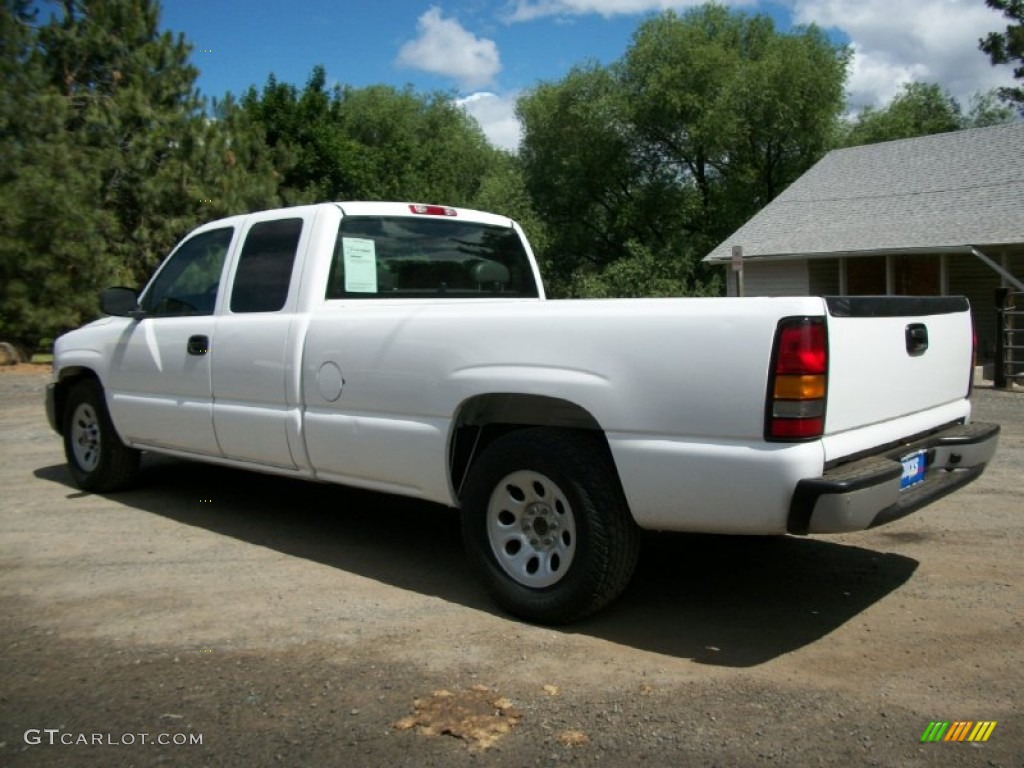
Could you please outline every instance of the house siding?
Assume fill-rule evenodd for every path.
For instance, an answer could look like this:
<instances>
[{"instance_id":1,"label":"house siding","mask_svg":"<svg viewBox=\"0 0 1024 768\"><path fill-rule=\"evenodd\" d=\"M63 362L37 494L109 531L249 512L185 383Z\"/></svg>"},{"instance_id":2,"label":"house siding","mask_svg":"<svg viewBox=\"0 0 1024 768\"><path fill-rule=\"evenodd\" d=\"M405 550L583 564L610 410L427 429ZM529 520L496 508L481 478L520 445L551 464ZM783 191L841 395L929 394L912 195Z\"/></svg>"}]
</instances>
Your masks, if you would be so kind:
<instances>
[{"instance_id":1,"label":"house siding","mask_svg":"<svg viewBox=\"0 0 1024 768\"><path fill-rule=\"evenodd\" d=\"M744 265L744 295L749 296L809 296L810 290L807 259L794 261L753 262ZM735 276L730 270L729 295L735 295Z\"/></svg>"},{"instance_id":2,"label":"house siding","mask_svg":"<svg viewBox=\"0 0 1024 768\"><path fill-rule=\"evenodd\" d=\"M744 270L744 293L748 296L777 296L834 295L839 293L839 259L825 257L799 260L746 263ZM978 355L981 360L990 361L994 354L997 326L994 308L994 291L1004 283L998 274L974 256L957 254L948 258L949 295L965 295L969 299L978 340ZM919 285L901 282L906 290L896 292L914 295L933 295L938 293L935 287L937 276L930 275ZM1016 252L1008 258L1008 267L1011 273L1018 277L1024 276L1024 252ZM915 260L916 265L937 265L939 258L936 254L902 258ZM729 295L736 295L734 272L729 271ZM1002 264L1002 254L998 252L986 253ZM912 269L906 273L913 276Z\"/></svg>"}]
</instances>

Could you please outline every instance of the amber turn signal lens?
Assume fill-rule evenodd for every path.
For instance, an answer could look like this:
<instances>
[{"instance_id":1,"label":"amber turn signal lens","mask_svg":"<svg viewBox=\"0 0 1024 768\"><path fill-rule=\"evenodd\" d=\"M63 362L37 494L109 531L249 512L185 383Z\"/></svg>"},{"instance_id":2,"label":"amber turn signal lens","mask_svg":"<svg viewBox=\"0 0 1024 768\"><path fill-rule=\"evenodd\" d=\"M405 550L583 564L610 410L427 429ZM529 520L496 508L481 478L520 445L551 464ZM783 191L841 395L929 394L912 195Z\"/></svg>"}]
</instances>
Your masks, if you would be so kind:
<instances>
[{"instance_id":1,"label":"amber turn signal lens","mask_svg":"<svg viewBox=\"0 0 1024 768\"><path fill-rule=\"evenodd\" d=\"M775 399L794 400L803 400L824 398L826 391L826 377L822 375L780 375L775 378L774 395Z\"/></svg>"}]
</instances>

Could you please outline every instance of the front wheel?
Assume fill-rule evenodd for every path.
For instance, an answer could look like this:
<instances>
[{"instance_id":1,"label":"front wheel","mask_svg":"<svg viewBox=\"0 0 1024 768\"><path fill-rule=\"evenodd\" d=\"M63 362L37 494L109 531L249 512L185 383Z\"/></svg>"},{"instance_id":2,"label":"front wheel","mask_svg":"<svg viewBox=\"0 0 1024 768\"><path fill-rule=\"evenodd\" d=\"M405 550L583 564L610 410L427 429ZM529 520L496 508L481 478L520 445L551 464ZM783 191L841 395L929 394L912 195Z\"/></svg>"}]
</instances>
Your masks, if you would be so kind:
<instances>
[{"instance_id":1,"label":"front wheel","mask_svg":"<svg viewBox=\"0 0 1024 768\"><path fill-rule=\"evenodd\" d=\"M102 388L98 381L90 379L75 385L69 394L64 412L63 432L65 453L69 469L75 483L84 490L96 492L113 491L126 485L134 476L139 466L140 452L124 445L115 430L108 413Z\"/></svg>"},{"instance_id":2,"label":"front wheel","mask_svg":"<svg viewBox=\"0 0 1024 768\"><path fill-rule=\"evenodd\" d=\"M639 532L629 512L606 446L597 434L569 430L525 429L507 435L491 443L472 467L462 497L462 532L468 555L493 598L511 614L539 623L558 624L581 618L604 607L622 592L633 574L639 547Z\"/></svg>"}]
</instances>

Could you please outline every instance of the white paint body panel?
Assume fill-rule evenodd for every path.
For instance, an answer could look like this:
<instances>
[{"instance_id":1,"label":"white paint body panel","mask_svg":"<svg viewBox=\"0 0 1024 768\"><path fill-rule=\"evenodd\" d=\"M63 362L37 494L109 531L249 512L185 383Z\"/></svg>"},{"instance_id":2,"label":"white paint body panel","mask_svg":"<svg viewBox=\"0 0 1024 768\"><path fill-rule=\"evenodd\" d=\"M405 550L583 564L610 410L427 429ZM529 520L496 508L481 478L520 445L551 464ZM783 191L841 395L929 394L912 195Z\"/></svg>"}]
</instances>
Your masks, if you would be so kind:
<instances>
[{"instance_id":1,"label":"white paint body panel","mask_svg":"<svg viewBox=\"0 0 1024 768\"><path fill-rule=\"evenodd\" d=\"M833 434L885 421L964 399L971 369L971 326L961 313L911 318L902 317L862 318L829 317L828 324L830 354L829 407L826 422L826 432ZM904 330L914 319L926 325L929 333L929 347L924 354L914 357L907 354Z\"/></svg>"},{"instance_id":2,"label":"white paint body panel","mask_svg":"<svg viewBox=\"0 0 1024 768\"><path fill-rule=\"evenodd\" d=\"M729 481L715 489L701 481L707 498L694 497L693 509L678 509L680 469L668 470L652 485L644 462L677 461L684 455L702 455L705 460L691 466L699 477L724 458L720 473L764 467L757 477L774 485L771 530L784 523L782 498L793 489L788 476L755 456L767 447L761 440L768 362L777 318L788 314L821 313L821 299L730 299L569 301L330 302L313 315L307 335L303 368L307 447L313 468L357 484L386 482L389 467L406 487L393 489L448 504L455 504L445 462L452 418L469 398L496 392L537 395L568 400L592 414L607 433L635 518L649 527L680 527L680 515L701 514L700 521L733 529L764 530L764 525L726 521L723 504L730 500L740 502L737 509L763 500L768 489L749 484L749 494L737 494L738 483ZM341 398L328 403L317 390L316 375L324 361L336 361L346 381ZM730 366L714 365L711 350L732 349ZM821 446L811 449L821 470ZM403 422L404 440L393 432Z\"/></svg>"},{"instance_id":3,"label":"white paint body panel","mask_svg":"<svg viewBox=\"0 0 1024 768\"><path fill-rule=\"evenodd\" d=\"M260 470L399 493L457 506L448 469L453 422L468 399L489 394L537 395L567 401L588 412L605 433L633 516L645 528L747 534L783 534L795 483L820 476L826 463L970 416L966 392L970 350L970 322L964 313L927 319L932 346L923 358L907 358L902 334L908 318L868 320L829 317L824 300L818 297L553 301L540 299L422 299L324 300L335 236L342 214L408 215L407 204L341 203L286 209L280 217L304 217L305 224L287 304L280 312L232 316L226 296L219 296L213 317L102 320L60 338L56 346L55 372L90 369L102 380L118 432L131 445ZM831 353L826 438L798 444L766 443L763 438L766 390L773 339L779 319L790 316L826 316ZM197 332L211 336L210 353L200 358L184 354L187 337ZM506 218L460 210L465 219L516 226ZM234 274L241 238L236 236L223 273ZM228 220L240 231L269 214Z\"/></svg>"},{"instance_id":4,"label":"white paint body panel","mask_svg":"<svg viewBox=\"0 0 1024 768\"><path fill-rule=\"evenodd\" d=\"M158 322L147 320L136 322L119 318L104 327L106 333L99 336L100 354L107 364L108 375L105 383L111 415L123 439L129 441L144 440L157 446L217 456L220 451L213 428L212 411L210 357L189 355L186 350L189 338L196 335L214 336L214 316L165 318Z\"/></svg>"},{"instance_id":5,"label":"white paint body panel","mask_svg":"<svg viewBox=\"0 0 1024 768\"><path fill-rule=\"evenodd\" d=\"M286 469L296 469L306 458L301 450L296 461L289 435L301 421L301 406L295 385L297 350L301 350L301 338L295 331L300 325L295 310L298 303L304 260L297 255L289 295L280 311L236 314L230 310L230 292L223 297L216 326L217 347L211 350L214 427L222 453L226 458ZM309 244L320 207L307 205L284 212L264 212L246 217L241 229L241 243L253 225L282 217L303 219L304 228L298 244L298 254L309 252ZM229 260L225 285L231 286L239 262L237 258Z\"/></svg>"}]
</instances>

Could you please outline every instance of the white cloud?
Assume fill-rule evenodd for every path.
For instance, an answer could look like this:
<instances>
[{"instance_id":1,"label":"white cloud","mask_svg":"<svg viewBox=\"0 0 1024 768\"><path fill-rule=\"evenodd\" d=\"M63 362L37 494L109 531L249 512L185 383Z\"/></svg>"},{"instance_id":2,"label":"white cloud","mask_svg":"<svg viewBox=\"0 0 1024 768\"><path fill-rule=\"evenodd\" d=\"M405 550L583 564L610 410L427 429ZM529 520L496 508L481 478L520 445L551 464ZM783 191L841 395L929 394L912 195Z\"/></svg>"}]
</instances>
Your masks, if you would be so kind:
<instances>
[{"instance_id":1,"label":"white cloud","mask_svg":"<svg viewBox=\"0 0 1024 768\"><path fill-rule=\"evenodd\" d=\"M418 36L402 45L397 58L399 65L455 79L463 89L474 89L488 85L501 69L500 57L497 46L492 40L478 37L468 31L456 20L443 18L440 7L433 6L419 18L417 24Z\"/></svg>"},{"instance_id":2,"label":"white cloud","mask_svg":"<svg viewBox=\"0 0 1024 768\"><path fill-rule=\"evenodd\" d=\"M852 106L881 105L890 100L904 83L914 81L940 84L966 108L973 93L1014 84L1010 67L992 67L987 56L977 49L977 40L992 31L1002 31L1008 22L1000 12L988 8L982 0L777 0L792 11L794 24L814 23L823 28L840 30L850 39L854 54L848 85L848 97ZM507 0L505 20L518 23L546 17L568 17L592 14L607 17L670 10L683 10L701 4L704 0ZM754 12L766 3L762 0L724 0L724 4Z\"/></svg>"},{"instance_id":3,"label":"white cloud","mask_svg":"<svg viewBox=\"0 0 1024 768\"><path fill-rule=\"evenodd\" d=\"M550 16L571 16L597 14L605 17L671 10L680 10L704 4L705 0L510 0L506 19L511 22L522 22ZM725 0L724 5L753 5L757 0Z\"/></svg>"},{"instance_id":4,"label":"white cloud","mask_svg":"<svg viewBox=\"0 0 1024 768\"><path fill-rule=\"evenodd\" d=\"M821 27L839 29L849 37L855 54L848 87L851 106L880 105L892 98L902 84L911 81L938 83L966 107L975 92L1010 84L1012 77L1008 67L991 67L988 57L977 49L978 39L989 32L1005 28L1006 20L979 0L920 0L897 2L890 0L789 0L796 24L814 23Z\"/></svg>"},{"instance_id":5,"label":"white cloud","mask_svg":"<svg viewBox=\"0 0 1024 768\"><path fill-rule=\"evenodd\" d=\"M517 151L522 133L521 126L515 112L515 106L519 93L512 93L501 95L489 92L477 92L455 102L478 122L487 138L493 145L513 152Z\"/></svg>"},{"instance_id":6,"label":"white cloud","mask_svg":"<svg viewBox=\"0 0 1024 768\"><path fill-rule=\"evenodd\" d=\"M858 108L866 105L877 106L890 101L898 92L902 84L914 81L931 82L928 67L924 64L907 62L900 56L892 52L877 50L866 50L862 44L852 42L853 55L847 87L848 98L851 106Z\"/></svg>"}]
</instances>

